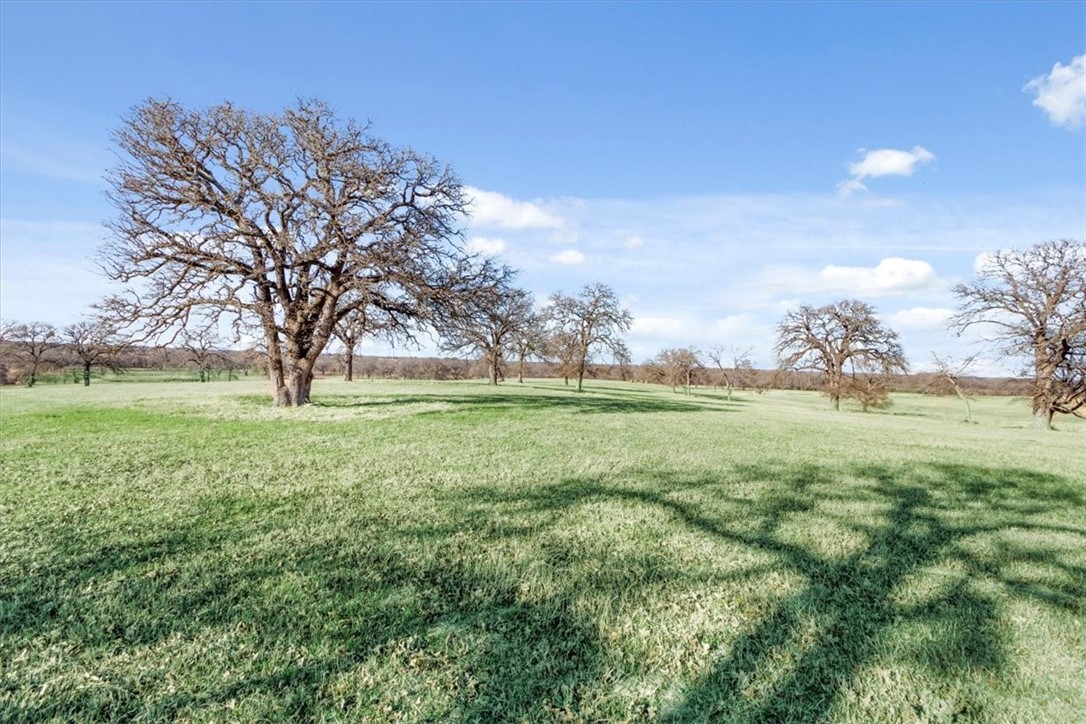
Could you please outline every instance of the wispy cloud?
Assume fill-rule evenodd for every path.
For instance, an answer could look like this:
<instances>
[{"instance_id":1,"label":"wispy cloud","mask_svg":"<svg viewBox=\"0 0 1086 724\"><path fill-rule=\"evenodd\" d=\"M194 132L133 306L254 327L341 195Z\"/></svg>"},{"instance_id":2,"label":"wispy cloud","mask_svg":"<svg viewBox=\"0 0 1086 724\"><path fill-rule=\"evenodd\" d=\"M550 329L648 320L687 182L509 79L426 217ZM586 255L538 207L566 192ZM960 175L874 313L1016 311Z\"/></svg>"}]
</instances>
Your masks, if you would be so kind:
<instances>
[{"instance_id":1,"label":"wispy cloud","mask_svg":"<svg viewBox=\"0 0 1086 724\"><path fill-rule=\"evenodd\" d=\"M885 176L911 176L919 165L932 162L936 155L919 145L908 151L889 149L860 150L861 158L849 166L850 177L838 184L838 192L845 197L857 191L868 190L863 180Z\"/></svg>"},{"instance_id":2,"label":"wispy cloud","mask_svg":"<svg viewBox=\"0 0 1086 724\"><path fill-rule=\"evenodd\" d=\"M1067 66L1056 61L1050 73L1033 79L1023 88L1024 92L1035 94L1033 105L1042 109L1052 123L1072 129L1081 127L1086 119L1086 54L1074 57Z\"/></svg>"},{"instance_id":3,"label":"wispy cloud","mask_svg":"<svg viewBox=\"0 0 1086 724\"><path fill-rule=\"evenodd\" d=\"M520 201L500 193L467 186L465 192L470 201L470 226L474 228L523 229L557 229L563 226L561 218L545 210L537 202Z\"/></svg>"},{"instance_id":4,"label":"wispy cloud","mask_svg":"<svg viewBox=\"0 0 1086 724\"><path fill-rule=\"evenodd\" d=\"M550 260L557 264L569 266L574 266L583 264L585 260L585 256L582 252L575 249L566 249L550 257Z\"/></svg>"}]
</instances>

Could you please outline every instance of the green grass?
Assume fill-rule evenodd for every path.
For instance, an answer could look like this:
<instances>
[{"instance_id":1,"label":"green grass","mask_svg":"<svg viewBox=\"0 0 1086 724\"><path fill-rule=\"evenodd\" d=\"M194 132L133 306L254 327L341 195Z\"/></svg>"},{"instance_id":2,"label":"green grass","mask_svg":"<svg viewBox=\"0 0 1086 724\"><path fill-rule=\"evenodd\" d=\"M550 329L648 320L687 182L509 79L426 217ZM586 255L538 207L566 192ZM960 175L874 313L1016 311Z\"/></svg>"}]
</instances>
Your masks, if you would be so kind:
<instances>
[{"instance_id":1,"label":"green grass","mask_svg":"<svg viewBox=\"0 0 1086 724\"><path fill-rule=\"evenodd\" d=\"M240 383L62 386L0 390L0 721L142 720L579 721L1086 721L1086 426L1065 418L1051 434L1032 430L1026 403L999 397L976 400L972 426L955 400L901 395L887 413L831 412L824 397L803 393L738 394L733 403L706 389L688 397L650 386L595 383L579 397L551 380L491 388L475 383L317 382L314 405L301 410L272 409L266 386Z\"/></svg>"}]
</instances>

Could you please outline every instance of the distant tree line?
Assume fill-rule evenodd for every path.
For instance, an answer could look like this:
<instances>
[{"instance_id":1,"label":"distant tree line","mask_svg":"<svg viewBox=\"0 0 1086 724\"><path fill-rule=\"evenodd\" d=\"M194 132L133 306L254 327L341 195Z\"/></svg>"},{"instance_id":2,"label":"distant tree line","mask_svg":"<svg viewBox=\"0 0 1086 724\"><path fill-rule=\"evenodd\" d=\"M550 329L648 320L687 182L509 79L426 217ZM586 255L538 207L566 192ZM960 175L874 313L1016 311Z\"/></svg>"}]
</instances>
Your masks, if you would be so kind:
<instances>
[{"instance_id":1,"label":"distant tree line","mask_svg":"<svg viewBox=\"0 0 1086 724\"><path fill-rule=\"evenodd\" d=\"M225 103L201 110L154 98L132 109L112 136L119 163L107 173L108 196L117 213L99 257L103 272L121 288L95 305L93 319L59 329L38 323L5 324L0 344L3 377L33 386L48 370L65 369L86 385L96 370L117 370L159 354L192 369L201 381L256 368L269 378L277 406L307 405L313 380L341 364L344 377L392 376L452 379L482 375L492 384L540 373L562 378L580 393L587 377L662 383L689 395L696 386L714 385L731 397L736 389L818 388L838 410L843 399L854 399L865 409L889 405L889 394L911 378L899 337L863 300L846 299L822 306L800 305L782 318L773 344L779 367L771 371L753 369L750 350L722 344L703 355L693 347L665 349L643 365L633 365L624 337L634 321L612 288L596 282L572 294L556 292L541 306L517 282L517 271L467 249L461 227L472 205L458 176L435 158L385 142L351 119L340 119L320 100L301 100L276 115L253 112ZM981 329L1010 357L1022 359L1037 425L1048 428L1057 413L1086 415L1086 245L1064 239L991 255L974 282L954 288L961 305L953 330ZM422 335L436 335L442 352L478 360L394 360L357 357L357 350L368 338L413 343ZM929 391L950 389L967 403L968 367L939 359ZM229 349L243 338L259 340L249 353Z\"/></svg>"}]
</instances>

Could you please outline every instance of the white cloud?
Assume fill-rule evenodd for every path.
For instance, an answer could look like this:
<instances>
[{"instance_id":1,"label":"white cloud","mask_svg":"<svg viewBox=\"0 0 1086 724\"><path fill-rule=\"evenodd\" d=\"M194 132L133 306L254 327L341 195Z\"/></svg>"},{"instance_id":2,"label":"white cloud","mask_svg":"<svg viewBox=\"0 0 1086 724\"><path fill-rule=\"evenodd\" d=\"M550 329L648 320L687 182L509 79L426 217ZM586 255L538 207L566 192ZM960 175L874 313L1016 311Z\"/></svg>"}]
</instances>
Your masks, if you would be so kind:
<instances>
[{"instance_id":1,"label":"white cloud","mask_svg":"<svg viewBox=\"0 0 1086 724\"><path fill-rule=\"evenodd\" d=\"M644 246L644 241L642 237L637 235L633 235L626 240L623 245L627 250L635 250Z\"/></svg>"},{"instance_id":2,"label":"white cloud","mask_svg":"<svg viewBox=\"0 0 1086 724\"><path fill-rule=\"evenodd\" d=\"M499 254L505 250L506 244L504 240L500 238L490 238L478 236L470 239L466 247L468 251L492 256Z\"/></svg>"},{"instance_id":3,"label":"white cloud","mask_svg":"<svg viewBox=\"0 0 1086 724\"><path fill-rule=\"evenodd\" d=\"M927 261L891 257L882 260L874 267L827 265L816 273L792 268L779 268L771 269L763 274L763 283L768 286L793 292L843 294L851 296L886 296L937 290L945 285Z\"/></svg>"},{"instance_id":4,"label":"white cloud","mask_svg":"<svg viewBox=\"0 0 1086 724\"><path fill-rule=\"evenodd\" d=\"M1079 128L1086 120L1086 54L1077 56L1066 66L1056 62L1050 73L1033 79L1024 87L1022 91L1036 94L1033 105L1043 109L1052 123L1070 128Z\"/></svg>"},{"instance_id":5,"label":"white cloud","mask_svg":"<svg viewBox=\"0 0 1086 724\"><path fill-rule=\"evenodd\" d=\"M925 307L915 307L899 311L888 316L888 320L891 328L896 330L913 331L925 331L945 329L947 321L955 314L954 309Z\"/></svg>"},{"instance_id":6,"label":"white cloud","mask_svg":"<svg viewBox=\"0 0 1086 724\"><path fill-rule=\"evenodd\" d=\"M845 197L857 191L867 190L864 179L885 176L912 176L917 166L934 160L935 155L918 144L910 151L891 149L859 150L863 154L862 158L849 166L850 178L838 184L838 192Z\"/></svg>"},{"instance_id":7,"label":"white cloud","mask_svg":"<svg viewBox=\"0 0 1086 724\"><path fill-rule=\"evenodd\" d=\"M861 294L883 295L931 289L940 285L940 281L931 265L927 261L903 259L897 256L884 259L874 268L828 265L819 272L818 277L827 286L839 291L855 291Z\"/></svg>"},{"instance_id":8,"label":"white cloud","mask_svg":"<svg viewBox=\"0 0 1086 724\"><path fill-rule=\"evenodd\" d=\"M585 259L585 255L580 251L573 249L568 249L551 256L550 261L563 265L579 265L584 263Z\"/></svg>"},{"instance_id":9,"label":"white cloud","mask_svg":"<svg viewBox=\"0 0 1086 724\"><path fill-rule=\"evenodd\" d=\"M500 193L483 190L469 186L464 189L471 204L470 210L471 226L486 228L521 229L556 229L562 227L562 219L546 211L538 204L533 202L519 201Z\"/></svg>"}]
</instances>

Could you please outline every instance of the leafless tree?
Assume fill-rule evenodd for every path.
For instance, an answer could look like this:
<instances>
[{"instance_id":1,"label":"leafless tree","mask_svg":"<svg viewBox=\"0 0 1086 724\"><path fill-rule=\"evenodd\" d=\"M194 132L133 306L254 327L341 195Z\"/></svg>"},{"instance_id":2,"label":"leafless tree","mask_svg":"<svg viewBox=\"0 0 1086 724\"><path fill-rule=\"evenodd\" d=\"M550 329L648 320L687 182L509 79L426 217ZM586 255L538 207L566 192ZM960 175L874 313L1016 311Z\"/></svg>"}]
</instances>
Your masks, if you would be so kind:
<instances>
[{"instance_id":1,"label":"leafless tree","mask_svg":"<svg viewBox=\"0 0 1086 724\"><path fill-rule=\"evenodd\" d=\"M835 409L840 410L840 399L858 388L849 384L848 373L887 374L907 371L907 364L897 333L883 326L870 305L856 300L845 300L817 308L803 304L798 310L787 313L779 326L776 350L780 366L787 369L814 370L822 372L824 392L830 397Z\"/></svg>"},{"instance_id":2,"label":"leafless tree","mask_svg":"<svg viewBox=\"0 0 1086 724\"><path fill-rule=\"evenodd\" d=\"M61 338L66 352L81 372L84 386L90 386L91 370L97 367L117 371L122 369L117 357L126 344L118 335L116 329L100 320L81 322L66 326L61 332Z\"/></svg>"},{"instance_id":3,"label":"leafless tree","mask_svg":"<svg viewBox=\"0 0 1086 724\"><path fill-rule=\"evenodd\" d=\"M575 376L577 380L577 392L582 391L584 376L591 358L601 347L619 355L625 348L621 335L630 330L632 315L621 306L613 290L604 284L596 283L586 286L575 296L566 296L559 292L551 296L548 312L553 338L559 348L569 353L569 368L564 370L564 377Z\"/></svg>"},{"instance_id":4,"label":"leafless tree","mask_svg":"<svg viewBox=\"0 0 1086 724\"><path fill-rule=\"evenodd\" d=\"M503 376L503 365L506 352L512 349L518 337L527 333L533 321L533 305L530 293L512 286L516 273L507 268L501 268L490 284L480 286L474 294L464 295L454 303L442 305L434 315L435 326L441 338L441 349L446 352L479 354L485 363L490 385L496 385Z\"/></svg>"},{"instance_id":5,"label":"leafless tree","mask_svg":"<svg viewBox=\"0 0 1086 724\"><path fill-rule=\"evenodd\" d=\"M657 366L662 373L664 383L670 385L675 392L680 385L688 395L699 371L704 367L697 349L690 347L685 348L671 348L662 350L652 363Z\"/></svg>"},{"instance_id":6,"label":"leafless tree","mask_svg":"<svg viewBox=\"0 0 1086 724\"><path fill-rule=\"evenodd\" d=\"M860 403L863 412L867 412L871 409L885 409L891 405L889 382L885 375L863 370L854 370L845 378L842 396L853 399Z\"/></svg>"},{"instance_id":7,"label":"leafless tree","mask_svg":"<svg viewBox=\"0 0 1086 724\"><path fill-rule=\"evenodd\" d=\"M728 401L732 401L732 391L735 386L744 386L753 370L753 365L751 358L753 347L740 348L733 346L721 346L713 347L708 353L709 359L718 369L721 381L726 388Z\"/></svg>"},{"instance_id":8,"label":"leafless tree","mask_svg":"<svg viewBox=\"0 0 1086 724\"><path fill-rule=\"evenodd\" d=\"M568 387L570 379L576 377L578 373L578 341L576 336L573 332L555 327L551 314L552 310L549 306L545 310L547 325L542 355L554 366L554 375L563 378L564 382Z\"/></svg>"},{"instance_id":9,"label":"leafless tree","mask_svg":"<svg viewBox=\"0 0 1086 724\"><path fill-rule=\"evenodd\" d=\"M1055 412L1086 417L1086 242L1066 240L1044 242L1025 250L998 251L988 257L972 284L958 284L953 290L961 304L961 310L950 322L959 333L976 324L990 334L988 339L1000 343L1006 356L1028 358L1032 381L1032 405L1035 427L1050 429Z\"/></svg>"},{"instance_id":10,"label":"leafless tree","mask_svg":"<svg viewBox=\"0 0 1086 724\"><path fill-rule=\"evenodd\" d=\"M971 399L965 392L961 383L961 379L976 361L978 355L974 354L959 362L933 352L932 357L934 368L934 374L932 382L926 388L940 393L953 392L963 402L966 412L966 421L972 425L973 419L971 413Z\"/></svg>"},{"instance_id":11,"label":"leafless tree","mask_svg":"<svg viewBox=\"0 0 1086 724\"><path fill-rule=\"evenodd\" d=\"M11 323L9 329L4 331L5 340L11 345L15 356L21 363L22 370L25 375L26 387L33 387L42 368L51 362L51 355L58 344L56 328L51 324L39 322L29 322L27 323Z\"/></svg>"},{"instance_id":12,"label":"leafless tree","mask_svg":"<svg viewBox=\"0 0 1086 724\"><path fill-rule=\"evenodd\" d=\"M511 348L518 362L517 373L519 383L523 383L528 360L533 357L539 358L546 356L547 344L546 330L545 326L546 322L545 318L534 308L513 337Z\"/></svg>"},{"instance_id":13,"label":"leafless tree","mask_svg":"<svg viewBox=\"0 0 1086 724\"><path fill-rule=\"evenodd\" d=\"M177 331L196 312L260 331L277 404L291 406L307 404L315 366L338 324L356 309L379 310L398 331L410 336L434 305L470 289L482 263L464 251L458 227L467 206L457 175L428 156L391 146L351 120L341 121L320 101L302 101L278 114L258 114L227 104L191 111L171 101L151 100L133 109L113 138L123 161L108 174L110 199L118 212L100 259L107 276L130 286L100 305L112 318L136 325L147 338Z\"/></svg>"},{"instance_id":14,"label":"leafless tree","mask_svg":"<svg viewBox=\"0 0 1086 724\"><path fill-rule=\"evenodd\" d=\"M181 342L189 362L193 363L197 368L199 375L200 382L207 382L211 380L211 373L216 365L224 365L227 360L221 349L225 344L213 327L204 327L194 331L187 329L182 332Z\"/></svg>"},{"instance_id":15,"label":"leafless tree","mask_svg":"<svg viewBox=\"0 0 1086 724\"><path fill-rule=\"evenodd\" d=\"M400 330L395 316L375 305L363 302L357 302L349 299L346 304L348 311L336 324L333 329L333 334L340 342L344 349L344 380L350 382L354 377L354 360L359 343L367 336L380 336L392 341ZM360 293L352 291L352 296Z\"/></svg>"}]
</instances>

